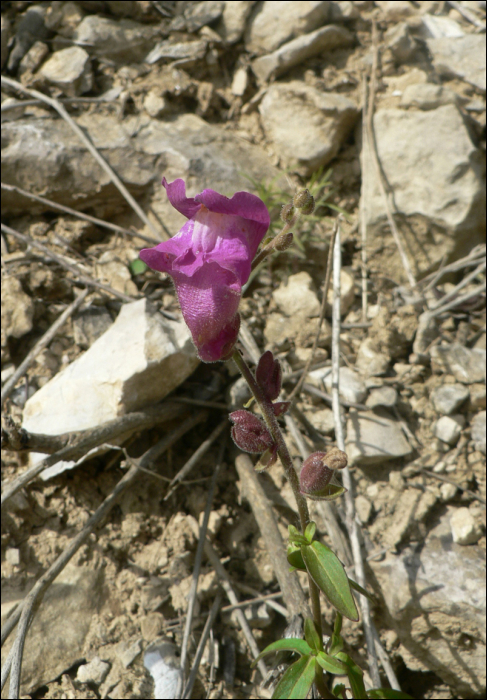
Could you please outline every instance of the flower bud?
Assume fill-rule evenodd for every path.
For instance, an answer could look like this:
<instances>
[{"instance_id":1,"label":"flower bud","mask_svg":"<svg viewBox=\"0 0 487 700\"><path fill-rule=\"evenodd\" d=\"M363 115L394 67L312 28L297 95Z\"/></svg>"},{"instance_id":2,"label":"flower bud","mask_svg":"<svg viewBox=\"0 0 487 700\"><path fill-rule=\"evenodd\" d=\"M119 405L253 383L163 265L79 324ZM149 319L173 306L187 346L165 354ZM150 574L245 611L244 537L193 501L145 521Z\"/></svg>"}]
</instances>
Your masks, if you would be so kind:
<instances>
[{"instance_id":1,"label":"flower bud","mask_svg":"<svg viewBox=\"0 0 487 700\"><path fill-rule=\"evenodd\" d=\"M255 467L256 471L262 471L266 470L271 466L277 461L278 451L277 445L273 443L273 446L267 449L261 456L259 461Z\"/></svg>"},{"instance_id":2,"label":"flower bud","mask_svg":"<svg viewBox=\"0 0 487 700\"><path fill-rule=\"evenodd\" d=\"M282 252L289 248L292 245L294 236L292 232L282 234L278 235L275 240L274 245L275 250Z\"/></svg>"},{"instance_id":3,"label":"flower bud","mask_svg":"<svg viewBox=\"0 0 487 700\"><path fill-rule=\"evenodd\" d=\"M336 470L342 469L346 467L348 463L348 458L346 453L336 447L334 447L328 451L325 459L326 465L329 469Z\"/></svg>"},{"instance_id":4,"label":"flower bud","mask_svg":"<svg viewBox=\"0 0 487 700\"><path fill-rule=\"evenodd\" d=\"M287 204L282 206L281 211L281 216L280 214L282 221L283 221L287 223L291 222L295 214L295 209L292 202L290 202Z\"/></svg>"},{"instance_id":5,"label":"flower bud","mask_svg":"<svg viewBox=\"0 0 487 700\"><path fill-rule=\"evenodd\" d=\"M238 447L244 451L251 453L259 453L263 452L269 448L273 447L274 442L264 423L258 417L246 410L239 410L229 414L229 418L234 424L231 430L232 438Z\"/></svg>"},{"instance_id":6,"label":"flower bud","mask_svg":"<svg viewBox=\"0 0 487 700\"><path fill-rule=\"evenodd\" d=\"M314 208L314 199L307 188L299 192L295 195L293 200L294 206L298 208L303 210L302 213L307 214L312 212ZM312 206L311 212L307 210Z\"/></svg>"},{"instance_id":7,"label":"flower bud","mask_svg":"<svg viewBox=\"0 0 487 700\"><path fill-rule=\"evenodd\" d=\"M256 380L268 400L273 401L277 398L281 390L282 370L279 362L275 360L271 351L266 351L260 358L256 370Z\"/></svg>"},{"instance_id":8,"label":"flower bud","mask_svg":"<svg viewBox=\"0 0 487 700\"><path fill-rule=\"evenodd\" d=\"M326 453L322 452L314 452L303 463L299 478L300 484L300 491L304 494L312 498L320 494L332 479L333 471L324 464L326 457Z\"/></svg>"}]
</instances>

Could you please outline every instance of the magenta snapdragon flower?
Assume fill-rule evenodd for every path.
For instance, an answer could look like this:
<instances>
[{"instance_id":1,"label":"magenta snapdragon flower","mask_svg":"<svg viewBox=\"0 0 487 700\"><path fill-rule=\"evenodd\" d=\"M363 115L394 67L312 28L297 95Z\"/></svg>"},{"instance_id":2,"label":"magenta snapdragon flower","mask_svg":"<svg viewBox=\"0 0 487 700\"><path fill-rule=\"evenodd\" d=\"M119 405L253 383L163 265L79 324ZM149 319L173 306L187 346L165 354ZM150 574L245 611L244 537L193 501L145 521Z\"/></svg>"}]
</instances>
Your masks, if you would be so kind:
<instances>
[{"instance_id":1,"label":"magenta snapdragon flower","mask_svg":"<svg viewBox=\"0 0 487 700\"><path fill-rule=\"evenodd\" d=\"M251 264L260 243L266 234L270 221L269 213L264 203L256 196L246 192L238 192L230 199L210 189L206 189L193 198L186 197L185 182L180 178L169 184L164 177L162 182L172 206L189 219L174 237L140 253L140 258L151 268L169 274L173 279L184 319L189 328L200 359L205 362L213 362L226 359L231 356L239 332L240 318L238 311L242 287L248 280L251 270Z\"/></svg>"}]
</instances>

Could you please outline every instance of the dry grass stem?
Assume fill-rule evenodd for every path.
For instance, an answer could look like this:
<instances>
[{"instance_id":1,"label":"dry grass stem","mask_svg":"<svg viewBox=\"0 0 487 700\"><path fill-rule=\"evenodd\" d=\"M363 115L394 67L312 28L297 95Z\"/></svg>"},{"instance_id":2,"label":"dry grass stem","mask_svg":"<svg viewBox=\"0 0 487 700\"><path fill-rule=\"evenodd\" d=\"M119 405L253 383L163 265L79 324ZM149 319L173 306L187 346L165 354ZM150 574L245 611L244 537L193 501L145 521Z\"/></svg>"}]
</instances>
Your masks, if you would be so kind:
<instances>
[{"instance_id":1,"label":"dry grass stem","mask_svg":"<svg viewBox=\"0 0 487 700\"><path fill-rule=\"evenodd\" d=\"M65 322L79 307L87 296L89 290L85 288L77 297L56 320L31 350L16 370L12 376L5 384L2 388L1 407L3 408L6 400L10 395L19 379L23 377L35 359L44 348L48 345Z\"/></svg>"},{"instance_id":2,"label":"dry grass stem","mask_svg":"<svg viewBox=\"0 0 487 700\"><path fill-rule=\"evenodd\" d=\"M34 89L25 87L20 83L10 78L1 75L1 81L2 87L7 86L38 99L54 108L63 119L67 122L112 181L127 202L140 218L148 227L158 241L160 237L161 232L156 228L129 192L120 179L94 146L90 140L58 100L51 98L40 92Z\"/></svg>"}]
</instances>

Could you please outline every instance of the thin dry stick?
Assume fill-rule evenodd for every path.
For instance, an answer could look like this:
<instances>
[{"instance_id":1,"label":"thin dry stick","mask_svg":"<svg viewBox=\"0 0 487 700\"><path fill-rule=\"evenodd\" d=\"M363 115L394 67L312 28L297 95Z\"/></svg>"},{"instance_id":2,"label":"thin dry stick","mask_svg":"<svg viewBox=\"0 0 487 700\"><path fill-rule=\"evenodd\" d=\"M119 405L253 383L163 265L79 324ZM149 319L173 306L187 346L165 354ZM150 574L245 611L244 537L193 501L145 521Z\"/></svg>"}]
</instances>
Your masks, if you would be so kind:
<instances>
[{"instance_id":1,"label":"thin dry stick","mask_svg":"<svg viewBox=\"0 0 487 700\"><path fill-rule=\"evenodd\" d=\"M306 598L298 578L290 574L288 561L285 552L285 547L270 504L258 476L248 455L240 453L236 458L235 463L242 487L242 495L250 504L260 530L264 538L267 550L270 556L272 566L282 592L285 604L291 615L299 614L310 617L310 613Z\"/></svg>"},{"instance_id":2,"label":"thin dry stick","mask_svg":"<svg viewBox=\"0 0 487 700\"><path fill-rule=\"evenodd\" d=\"M186 660L189 638L193 617L200 571L204 548L204 544L211 511L217 478L222 464L223 456L226 444L226 439L224 438L221 445L215 469L211 481L207 496L207 500L202 524L200 530L198 544L193 568L192 583L190 592L184 632L181 646L180 665L181 672L178 679L178 684L176 694L176 698L180 695L184 683L186 667Z\"/></svg>"},{"instance_id":3,"label":"thin dry stick","mask_svg":"<svg viewBox=\"0 0 487 700\"><path fill-rule=\"evenodd\" d=\"M63 460L77 459L85 454L90 450L102 444L117 439L124 439L137 430L147 429L165 421L170 420L184 413L184 407L173 404L166 403L140 412L135 412L88 430L80 432L78 439L73 443L67 445L41 462L29 468L13 481L6 484L1 497L1 504L3 508L8 499L34 479L46 469ZM206 419L208 414L205 410L191 417L188 421L192 421L191 427Z\"/></svg>"},{"instance_id":4,"label":"thin dry stick","mask_svg":"<svg viewBox=\"0 0 487 700\"><path fill-rule=\"evenodd\" d=\"M94 224L100 227L115 231L116 232L139 238L151 244L159 244L160 240L136 232L105 221L70 208L38 195L35 195L17 186L1 183L1 188L7 191L16 192L26 197L39 202L45 205L51 209L58 210Z\"/></svg>"},{"instance_id":5,"label":"thin dry stick","mask_svg":"<svg viewBox=\"0 0 487 700\"><path fill-rule=\"evenodd\" d=\"M222 600L222 596L221 592L218 592L206 621L196 652L192 667L188 679L187 683L181 696L183 700L191 697L192 691L206 643L221 605Z\"/></svg>"},{"instance_id":6,"label":"thin dry stick","mask_svg":"<svg viewBox=\"0 0 487 700\"><path fill-rule=\"evenodd\" d=\"M447 294L437 302L430 307L430 311L434 311L441 307L443 307L450 301L455 298L459 291L465 287L486 269L486 264L485 259L478 267L466 276Z\"/></svg>"},{"instance_id":7,"label":"thin dry stick","mask_svg":"<svg viewBox=\"0 0 487 700\"><path fill-rule=\"evenodd\" d=\"M369 180L368 175L368 164L366 155L369 149L364 147L367 141L367 80L365 72L362 77L362 139L363 149L362 181L360 207L361 252L361 271L362 293L362 322L367 323L368 298L367 289L367 219L366 204L367 206Z\"/></svg>"},{"instance_id":8,"label":"thin dry stick","mask_svg":"<svg viewBox=\"0 0 487 700\"><path fill-rule=\"evenodd\" d=\"M40 100L54 108L59 114L70 126L106 173L128 203L141 219L149 228L158 240L160 236L160 233L144 212L119 178L93 145L90 140L58 100L51 98L36 90L24 86L13 79L1 76L1 82L2 86L6 85L19 91L30 95Z\"/></svg>"},{"instance_id":9,"label":"thin dry stick","mask_svg":"<svg viewBox=\"0 0 487 700\"><path fill-rule=\"evenodd\" d=\"M423 290L424 293L436 285L441 277L450 272L458 271L458 270L478 264L485 258L486 250L486 244L481 244L476 246L467 256L448 265L443 267L420 280L419 285L428 284Z\"/></svg>"},{"instance_id":10,"label":"thin dry stick","mask_svg":"<svg viewBox=\"0 0 487 700\"><path fill-rule=\"evenodd\" d=\"M290 616L289 612L284 606L274 603L275 599L282 598L283 596L282 592L272 593L273 594L258 595L254 598L241 602L236 605L228 605L221 608L221 613L230 612L238 608L245 608L257 604L264 603L278 612L285 618L289 618ZM237 588L241 589L242 587L237 584Z\"/></svg>"},{"instance_id":11,"label":"thin dry stick","mask_svg":"<svg viewBox=\"0 0 487 700\"><path fill-rule=\"evenodd\" d=\"M336 220L334 226L330 243L324 285L317 332L313 344L311 354L302 372L300 379L287 399L291 400L298 397L305 381L310 367L313 361L318 344L321 331L321 327L325 316L328 291L330 282L333 252L335 239L336 238L339 216Z\"/></svg>"},{"instance_id":12,"label":"thin dry stick","mask_svg":"<svg viewBox=\"0 0 487 700\"><path fill-rule=\"evenodd\" d=\"M9 692L9 698L17 698L19 693L21 664L26 633L36 610L39 606L47 589L96 527L108 513L128 486L134 482L139 470L135 463L118 483L110 494L89 519L86 525L65 550L56 560L36 583L30 592L7 621L1 631L2 645L15 626L19 622L18 632L13 647L15 649L10 660L11 666L11 678ZM181 436L180 430L176 430L165 436L142 456L136 462L145 468L158 458ZM2 680L7 678L9 669L5 667L2 671ZM192 427L191 418L185 423L186 431Z\"/></svg>"},{"instance_id":13,"label":"thin dry stick","mask_svg":"<svg viewBox=\"0 0 487 700\"><path fill-rule=\"evenodd\" d=\"M388 196L386 192L383 180L383 175L379 159L374 129L373 121L375 90L379 47L378 46L377 26L374 18L372 28L373 56L371 86L369 99L369 103L367 123L367 132L371 158L375 168L377 181L384 205L388 222L404 268L409 283L411 287L416 286L416 280L411 268L410 263L401 241L398 229L394 220Z\"/></svg>"},{"instance_id":14,"label":"thin dry stick","mask_svg":"<svg viewBox=\"0 0 487 700\"><path fill-rule=\"evenodd\" d=\"M79 295L65 310L51 326L31 350L16 370L12 376L5 384L2 388L1 407L3 408L5 402L10 395L19 379L25 374L35 359L44 348L49 344L56 334L66 321L78 308L87 296L89 290L85 289Z\"/></svg>"},{"instance_id":15,"label":"thin dry stick","mask_svg":"<svg viewBox=\"0 0 487 700\"><path fill-rule=\"evenodd\" d=\"M101 289L126 302L132 302L141 297L135 297L129 296L112 288L108 285L102 283L95 280L81 270L75 265L66 261L59 255L51 251L46 247L28 236L17 231L6 225L1 224L1 230L13 236L19 240L32 247L42 251L43 253L66 269L73 273L80 281L91 287Z\"/></svg>"},{"instance_id":16,"label":"thin dry stick","mask_svg":"<svg viewBox=\"0 0 487 700\"><path fill-rule=\"evenodd\" d=\"M213 566L218 576L228 598L232 604L238 604L239 600L231 584L230 579L218 556L210 542L206 538L205 543L205 553ZM237 608L235 614L245 637L250 650L254 658L257 658L260 653L247 620L241 609ZM199 532L199 526L194 516L188 515L187 519L194 533L198 538ZM267 676L267 669L264 662L260 660L257 665L263 678Z\"/></svg>"},{"instance_id":17,"label":"thin dry stick","mask_svg":"<svg viewBox=\"0 0 487 700\"><path fill-rule=\"evenodd\" d=\"M345 451L343 428L340 409L339 392L340 344L340 286L341 256L340 225L338 228L333 256L333 291L332 336L332 406L334 417L336 442L339 449ZM348 466L342 472L343 483L347 490L345 497L348 530L350 538L357 582L365 588L366 584L358 531L355 516L355 511L353 497L353 486ZM366 641L370 677L375 687L380 687L380 677L376 654L368 599L361 595L360 604Z\"/></svg>"},{"instance_id":18,"label":"thin dry stick","mask_svg":"<svg viewBox=\"0 0 487 700\"><path fill-rule=\"evenodd\" d=\"M226 426L228 426L228 420L226 417L212 432L208 438L204 441L191 457L179 471L172 480L168 487L168 491L164 498L164 502L170 497L177 487L178 483L190 472L208 450L221 433Z\"/></svg>"}]
</instances>

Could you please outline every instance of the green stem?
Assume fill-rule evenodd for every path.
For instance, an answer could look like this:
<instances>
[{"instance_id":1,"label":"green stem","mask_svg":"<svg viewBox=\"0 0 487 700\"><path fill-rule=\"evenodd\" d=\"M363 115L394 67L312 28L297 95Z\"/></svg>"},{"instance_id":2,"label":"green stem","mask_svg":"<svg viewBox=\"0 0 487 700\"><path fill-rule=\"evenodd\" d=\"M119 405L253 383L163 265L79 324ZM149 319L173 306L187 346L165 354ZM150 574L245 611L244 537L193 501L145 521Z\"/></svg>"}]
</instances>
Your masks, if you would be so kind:
<instances>
[{"instance_id":1,"label":"green stem","mask_svg":"<svg viewBox=\"0 0 487 700\"><path fill-rule=\"evenodd\" d=\"M256 381L249 367L238 350L234 350L233 359L252 392L261 410L264 419L274 441L278 448L278 453L287 478L291 485L297 505L302 533L304 534L305 529L310 520L309 512L306 499L300 492L299 481L292 459L278 423L272 409L272 402L269 401ZM322 640L323 634L321 617L320 594L319 588L308 573L309 588L313 618L318 635ZM316 683L321 687L325 685L321 668L317 670L317 675L321 677L321 682ZM322 697L333 697L327 694Z\"/></svg>"}]
</instances>

